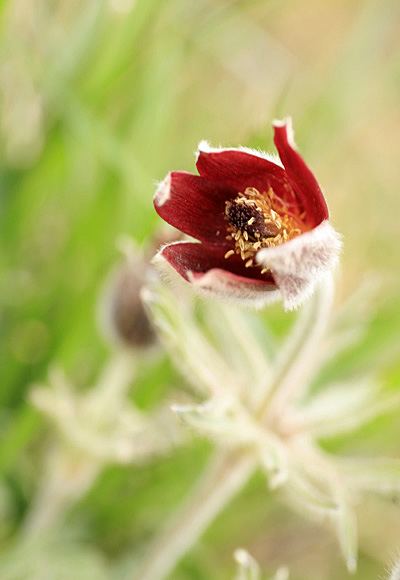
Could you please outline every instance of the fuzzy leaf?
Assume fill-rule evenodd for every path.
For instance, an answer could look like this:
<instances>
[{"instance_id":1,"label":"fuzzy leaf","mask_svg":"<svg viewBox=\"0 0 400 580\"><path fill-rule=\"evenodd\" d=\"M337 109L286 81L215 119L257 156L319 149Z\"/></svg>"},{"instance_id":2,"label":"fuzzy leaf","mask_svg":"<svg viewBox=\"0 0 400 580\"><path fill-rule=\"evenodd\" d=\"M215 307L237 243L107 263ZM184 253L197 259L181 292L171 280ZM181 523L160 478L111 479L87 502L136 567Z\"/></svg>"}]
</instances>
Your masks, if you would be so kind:
<instances>
[{"instance_id":1,"label":"fuzzy leaf","mask_svg":"<svg viewBox=\"0 0 400 580\"><path fill-rule=\"evenodd\" d=\"M210 437L219 441L228 442L232 444L245 444L249 442L249 434L247 429L238 425L238 421L228 406L214 401L210 401L202 405L173 405L172 410L176 412L183 422L196 431L203 435Z\"/></svg>"},{"instance_id":2,"label":"fuzzy leaf","mask_svg":"<svg viewBox=\"0 0 400 580\"><path fill-rule=\"evenodd\" d=\"M379 416L392 411L400 405L400 395L382 395L378 386L368 380L360 379L359 383L348 383L338 384L321 391L295 411L288 421L288 429L295 431L307 431L319 438L330 438L354 430L358 428Z\"/></svg>"},{"instance_id":3,"label":"fuzzy leaf","mask_svg":"<svg viewBox=\"0 0 400 580\"><path fill-rule=\"evenodd\" d=\"M359 488L376 491L381 493L400 492L400 460L396 459L379 458L373 459L357 459L337 459L336 463L338 467L348 480Z\"/></svg>"},{"instance_id":4,"label":"fuzzy leaf","mask_svg":"<svg viewBox=\"0 0 400 580\"><path fill-rule=\"evenodd\" d=\"M351 573L355 572L357 567L357 554L358 550L357 531L357 525L355 516L353 511L347 503L342 501L339 509L337 521L337 528L340 545L344 557L349 571Z\"/></svg>"},{"instance_id":5,"label":"fuzzy leaf","mask_svg":"<svg viewBox=\"0 0 400 580\"><path fill-rule=\"evenodd\" d=\"M178 295L165 285L155 281L151 288L145 289L142 293L143 298L153 317L155 324L159 331L169 352L177 365L193 387L210 396L220 396L224 393L230 396L232 392L240 392L240 380L231 370L229 366L207 339L198 319L196 319L194 309L195 303L187 293L183 292Z\"/></svg>"},{"instance_id":6,"label":"fuzzy leaf","mask_svg":"<svg viewBox=\"0 0 400 580\"><path fill-rule=\"evenodd\" d=\"M323 493L319 488L314 485L312 481L303 474L296 470L291 470L285 490L291 503L300 511L313 518L318 520L323 519L327 516L333 517L337 517L338 505L334 498Z\"/></svg>"}]
</instances>

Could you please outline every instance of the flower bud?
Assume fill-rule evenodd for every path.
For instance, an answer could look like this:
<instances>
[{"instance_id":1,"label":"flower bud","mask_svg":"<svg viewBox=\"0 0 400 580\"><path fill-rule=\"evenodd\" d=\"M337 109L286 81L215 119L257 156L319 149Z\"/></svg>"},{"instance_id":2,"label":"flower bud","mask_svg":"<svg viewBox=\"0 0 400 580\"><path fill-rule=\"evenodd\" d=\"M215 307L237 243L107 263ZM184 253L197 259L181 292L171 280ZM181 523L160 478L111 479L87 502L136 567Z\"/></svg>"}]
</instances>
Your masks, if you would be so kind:
<instances>
[{"instance_id":1,"label":"flower bud","mask_svg":"<svg viewBox=\"0 0 400 580\"><path fill-rule=\"evenodd\" d=\"M156 339L156 334L151 321L143 305L141 297L141 291L150 273L150 268L133 247L129 247L126 252L126 258L113 269L106 283L100 303L99 316L103 334L114 342L129 348L146 348L152 346Z\"/></svg>"}]
</instances>

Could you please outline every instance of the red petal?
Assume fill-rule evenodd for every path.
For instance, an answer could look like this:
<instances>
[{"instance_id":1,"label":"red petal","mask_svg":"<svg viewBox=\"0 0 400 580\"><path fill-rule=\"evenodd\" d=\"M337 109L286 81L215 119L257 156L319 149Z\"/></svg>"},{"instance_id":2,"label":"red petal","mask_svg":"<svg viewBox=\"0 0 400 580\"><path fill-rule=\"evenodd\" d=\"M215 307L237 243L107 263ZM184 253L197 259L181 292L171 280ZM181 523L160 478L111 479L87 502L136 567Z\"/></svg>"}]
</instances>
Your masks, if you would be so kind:
<instances>
[{"instance_id":1,"label":"red petal","mask_svg":"<svg viewBox=\"0 0 400 580\"><path fill-rule=\"evenodd\" d=\"M291 202L294 196L284 169L275 163L261 156L238 150L231 150L227 149L222 151L212 150L208 152L200 150L196 165L200 175L209 179L225 183L234 188L238 192L243 192L248 187L253 187L262 192L266 192L270 187L283 199Z\"/></svg>"},{"instance_id":2,"label":"red petal","mask_svg":"<svg viewBox=\"0 0 400 580\"><path fill-rule=\"evenodd\" d=\"M216 182L185 172L171 172L159 187L154 197L155 208L160 217L179 230L201 241L211 244L227 246L226 235L227 223L225 219L225 201L234 198L237 194L236 190L225 184Z\"/></svg>"},{"instance_id":3,"label":"red petal","mask_svg":"<svg viewBox=\"0 0 400 580\"><path fill-rule=\"evenodd\" d=\"M161 250L160 255L167 260L182 277L189 281L200 274L204 274L214 269L218 269L226 276L235 281L250 284L276 286L271 275L261 274L261 269L256 267L246 268L244 263L239 256L233 256L227 259L224 258L225 249L218 249L214 247L201 244L187 242L170 244L166 246Z\"/></svg>"},{"instance_id":4,"label":"red petal","mask_svg":"<svg viewBox=\"0 0 400 580\"><path fill-rule=\"evenodd\" d=\"M281 160L285 168L287 176L296 195L301 202L306 212L305 221L313 228L329 217L329 214L325 199L316 179L297 151L294 143L290 118L282 122L276 122L273 124L275 133L274 140L276 146Z\"/></svg>"}]
</instances>

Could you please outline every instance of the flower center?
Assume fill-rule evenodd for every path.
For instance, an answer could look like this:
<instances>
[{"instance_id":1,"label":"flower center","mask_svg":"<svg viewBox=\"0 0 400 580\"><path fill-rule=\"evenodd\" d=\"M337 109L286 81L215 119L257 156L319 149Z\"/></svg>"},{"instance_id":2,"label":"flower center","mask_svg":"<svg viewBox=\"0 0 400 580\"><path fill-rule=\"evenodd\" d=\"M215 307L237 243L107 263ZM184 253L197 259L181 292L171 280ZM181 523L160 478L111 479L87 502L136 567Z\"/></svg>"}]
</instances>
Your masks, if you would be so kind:
<instances>
[{"instance_id":1,"label":"flower center","mask_svg":"<svg viewBox=\"0 0 400 580\"><path fill-rule=\"evenodd\" d=\"M291 213L288 208L275 194L271 187L267 193L260 193L256 188L246 188L245 192L240 194L232 201L227 201L225 205L225 218L229 224L227 228L228 235L226 239L234 241L234 248L225 253L225 259L237 253L245 262L245 267L258 266L255 262L255 256L261 248L272 247L285 242L301 234L304 227L303 220L305 216ZM265 267L261 273L268 272Z\"/></svg>"}]
</instances>

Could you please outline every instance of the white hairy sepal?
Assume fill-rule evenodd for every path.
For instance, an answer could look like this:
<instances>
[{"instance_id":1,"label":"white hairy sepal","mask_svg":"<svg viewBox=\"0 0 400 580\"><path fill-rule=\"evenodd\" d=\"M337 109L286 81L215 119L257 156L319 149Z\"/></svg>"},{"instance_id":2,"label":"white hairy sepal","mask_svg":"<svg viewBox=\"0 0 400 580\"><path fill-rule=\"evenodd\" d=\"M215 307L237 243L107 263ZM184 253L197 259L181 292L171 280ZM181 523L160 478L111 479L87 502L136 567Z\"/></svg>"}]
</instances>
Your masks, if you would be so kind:
<instances>
[{"instance_id":1,"label":"white hairy sepal","mask_svg":"<svg viewBox=\"0 0 400 580\"><path fill-rule=\"evenodd\" d=\"M202 140L198 146L198 152L195 153L196 157L196 161L200 153L210 153L215 154L227 152L240 152L244 153L264 159L279 166L279 167L283 168L283 165L278 155L265 152L261 150L244 147L240 146L235 148L211 147L206 140Z\"/></svg>"},{"instance_id":2,"label":"white hairy sepal","mask_svg":"<svg viewBox=\"0 0 400 580\"><path fill-rule=\"evenodd\" d=\"M273 247L260 250L257 255L257 262L262 266L271 270L275 281L278 287L286 310L293 310L298 308L303 302L309 298L314 291L317 284L326 272L334 269L337 265L342 244L340 237L327 220L325 220L315 228L285 243Z\"/></svg>"},{"instance_id":3,"label":"white hairy sepal","mask_svg":"<svg viewBox=\"0 0 400 580\"><path fill-rule=\"evenodd\" d=\"M293 507L306 516L318 522L329 520L334 528L349 572L355 572L357 564L357 529L354 511L344 495L344 491L338 481L327 479L326 473L316 470L308 471L302 466L296 466L291 465L287 484L284 489L286 498Z\"/></svg>"},{"instance_id":4,"label":"white hairy sepal","mask_svg":"<svg viewBox=\"0 0 400 580\"><path fill-rule=\"evenodd\" d=\"M169 284L179 284L190 285L193 290L200 296L224 301L228 301L242 306L251 307L258 309L266 305L277 302L280 298L280 293L277 287L272 285L262 284L255 282L245 282L231 277L225 270L214 268L201 275L190 270L186 272L189 282L180 276L175 269L163 256L163 247L152 259L152 262L162 277ZM183 243L194 243L178 241L172 244Z\"/></svg>"},{"instance_id":5,"label":"white hairy sepal","mask_svg":"<svg viewBox=\"0 0 400 580\"><path fill-rule=\"evenodd\" d=\"M244 549L237 549L234 553L234 557L239 566L238 572L234 580L260 580L261 574L259 566L255 559Z\"/></svg>"},{"instance_id":6,"label":"white hairy sepal","mask_svg":"<svg viewBox=\"0 0 400 580\"><path fill-rule=\"evenodd\" d=\"M261 580L261 571L257 561L245 550L241 548L234 551L234 557L239 567L234 580ZM268 580L288 580L289 576L289 571L287 567L280 567L273 576Z\"/></svg>"}]
</instances>

